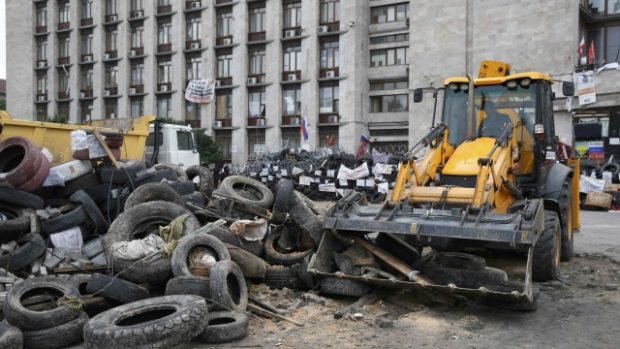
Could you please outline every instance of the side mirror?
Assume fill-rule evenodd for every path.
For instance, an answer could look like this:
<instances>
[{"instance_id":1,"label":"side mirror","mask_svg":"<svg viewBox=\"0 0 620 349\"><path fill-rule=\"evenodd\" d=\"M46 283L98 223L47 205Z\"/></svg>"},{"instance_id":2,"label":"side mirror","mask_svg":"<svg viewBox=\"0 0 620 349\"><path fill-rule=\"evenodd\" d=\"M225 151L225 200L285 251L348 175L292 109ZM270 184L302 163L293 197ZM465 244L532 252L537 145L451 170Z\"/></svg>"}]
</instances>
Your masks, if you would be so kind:
<instances>
[{"instance_id":1,"label":"side mirror","mask_svg":"<svg viewBox=\"0 0 620 349\"><path fill-rule=\"evenodd\" d=\"M420 103L423 99L423 90L420 88L418 88L414 90L414 103Z\"/></svg>"},{"instance_id":2,"label":"side mirror","mask_svg":"<svg viewBox=\"0 0 620 349\"><path fill-rule=\"evenodd\" d=\"M563 83L562 87L563 95L568 97L570 96L574 96L575 92L575 87L573 82L563 82Z\"/></svg>"}]
</instances>

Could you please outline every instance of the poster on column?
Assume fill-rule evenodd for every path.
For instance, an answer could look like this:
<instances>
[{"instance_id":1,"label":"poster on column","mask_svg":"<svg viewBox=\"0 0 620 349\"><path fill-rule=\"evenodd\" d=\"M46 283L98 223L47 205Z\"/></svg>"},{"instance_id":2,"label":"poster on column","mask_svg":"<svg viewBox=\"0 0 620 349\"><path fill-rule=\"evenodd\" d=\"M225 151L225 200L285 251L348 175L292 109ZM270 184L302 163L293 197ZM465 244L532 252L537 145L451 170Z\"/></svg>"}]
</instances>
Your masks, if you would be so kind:
<instances>
[{"instance_id":1,"label":"poster on column","mask_svg":"<svg viewBox=\"0 0 620 349\"><path fill-rule=\"evenodd\" d=\"M576 94L578 97L580 107L581 106L589 104L596 103L595 83L593 71L587 71L580 73L575 73L575 78Z\"/></svg>"}]
</instances>

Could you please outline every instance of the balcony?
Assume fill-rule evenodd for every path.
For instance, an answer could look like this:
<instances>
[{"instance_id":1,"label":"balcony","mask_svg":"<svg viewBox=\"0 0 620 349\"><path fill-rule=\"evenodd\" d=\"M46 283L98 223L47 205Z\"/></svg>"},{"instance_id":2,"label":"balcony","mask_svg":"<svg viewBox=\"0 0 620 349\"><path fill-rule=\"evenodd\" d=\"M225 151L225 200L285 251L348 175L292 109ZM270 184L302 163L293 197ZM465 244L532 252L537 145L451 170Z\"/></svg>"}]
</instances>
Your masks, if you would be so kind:
<instances>
[{"instance_id":1,"label":"balcony","mask_svg":"<svg viewBox=\"0 0 620 349\"><path fill-rule=\"evenodd\" d=\"M253 75L249 75L248 78L247 85L261 85L266 83L266 78L265 74L257 74Z\"/></svg>"},{"instance_id":2,"label":"balcony","mask_svg":"<svg viewBox=\"0 0 620 349\"><path fill-rule=\"evenodd\" d=\"M324 114L319 114L319 124L338 124L340 120L340 116L336 113L322 113Z\"/></svg>"},{"instance_id":3,"label":"balcony","mask_svg":"<svg viewBox=\"0 0 620 349\"><path fill-rule=\"evenodd\" d=\"M231 4L235 2L234 0L216 0L215 3L216 5L220 5Z\"/></svg>"},{"instance_id":4,"label":"balcony","mask_svg":"<svg viewBox=\"0 0 620 349\"><path fill-rule=\"evenodd\" d=\"M48 67L48 63L47 59L41 59L43 60L38 60L37 59L35 68L38 69L43 69Z\"/></svg>"},{"instance_id":5,"label":"balcony","mask_svg":"<svg viewBox=\"0 0 620 349\"><path fill-rule=\"evenodd\" d=\"M42 34L47 33L47 27L46 25L44 26L37 26L35 29L35 33L38 34Z\"/></svg>"},{"instance_id":6,"label":"balcony","mask_svg":"<svg viewBox=\"0 0 620 349\"><path fill-rule=\"evenodd\" d=\"M217 78L216 87L225 87L232 86L233 84L233 78L231 77L219 77Z\"/></svg>"},{"instance_id":7,"label":"balcony","mask_svg":"<svg viewBox=\"0 0 620 349\"><path fill-rule=\"evenodd\" d=\"M159 44L157 48L157 53L160 54L172 53L172 44L170 43L166 43L168 44Z\"/></svg>"},{"instance_id":8,"label":"balcony","mask_svg":"<svg viewBox=\"0 0 620 349\"><path fill-rule=\"evenodd\" d=\"M285 39L292 39L301 37L302 33L302 28L300 27L294 27L290 28L284 28L282 31L282 38Z\"/></svg>"},{"instance_id":9,"label":"balcony","mask_svg":"<svg viewBox=\"0 0 620 349\"><path fill-rule=\"evenodd\" d=\"M104 90L104 97L114 97L118 96L118 87L116 86L106 86Z\"/></svg>"},{"instance_id":10,"label":"balcony","mask_svg":"<svg viewBox=\"0 0 620 349\"><path fill-rule=\"evenodd\" d=\"M217 37L216 40L216 46L229 46L233 44L233 36L231 35L227 36Z\"/></svg>"},{"instance_id":11,"label":"balcony","mask_svg":"<svg viewBox=\"0 0 620 349\"><path fill-rule=\"evenodd\" d=\"M266 122L266 118L264 117L257 117L249 116L247 120L247 126L250 127L266 127L267 123Z\"/></svg>"},{"instance_id":12,"label":"balcony","mask_svg":"<svg viewBox=\"0 0 620 349\"><path fill-rule=\"evenodd\" d=\"M111 24L119 22L118 15L116 14L109 14L111 15L106 15L104 18L104 24Z\"/></svg>"},{"instance_id":13,"label":"balcony","mask_svg":"<svg viewBox=\"0 0 620 349\"><path fill-rule=\"evenodd\" d=\"M248 41L249 43L254 42L261 42L266 41L266 33L267 32L264 31L260 32L248 33Z\"/></svg>"},{"instance_id":14,"label":"balcony","mask_svg":"<svg viewBox=\"0 0 620 349\"><path fill-rule=\"evenodd\" d=\"M89 88L85 89L81 89L80 94L80 99L82 99L93 98L94 94L92 88Z\"/></svg>"},{"instance_id":15,"label":"balcony","mask_svg":"<svg viewBox=\"0 0 620 349\"><path fill-rule=\"evenodd\" d=\"M69 100L70 98L70 94L66 92L58 92L57 96L58 100Z\"/></svg>"},{"instance_id":16,"label":"balcony","mask_svg":"<svg viewBox=\"0 0 620 349\"><path fill-rule=\"evenodd\" d=\"M130 54L129 52L130 57L139 57L144 55L144 47L135 47L130 49Z\"/></svg>"},{"instance_id":17,"label":"balcony","mask_svg":"<svg viewBox=\"0 0 620 349\"><path fill-rule=\"evenodd\" d=\"M323 23L320 24L318 28L318 33L319 35L324 34L336 33L340 32L340 23L338 20L337 22Z\"/></svg>"},{"instance_id":18,"label":"balcony","mask_svg":"<svg viewBox=\"0 0 620 349\"><path fill-rule=\"evenodd\" d=\"M37 92L36 98L36 102L48 102L48 96L47 92Z\"/></svg>"},{"instance_id":19,"label":"balcony","mask_svg":"<svg viewBox=\"0 0 620 349\"><path fill-rule=\"evenodd\" d=\"M214 128L228 128L232 127L232 115L230 115L226 118L216 118L216 119L214 123Z\"/></svg>"},{"instance_id":20,"label":"balcony","mask_svg":"<svg viewBox=\"0 0 620 349\"><path fill-rule=\"evenodd\" d=\"M163 83L158 83L157 88L157 92L160 93L171 93L172 91L172 86L171 82L161 82Z\"/></svg>"},{"instance_id":21,"label":"balcony","mask_svg":"<svg viewBox=\"0 0 620 349\"><path fill-rule=\"evenodd\" d=\"M113 60L117 59L118 57L118 51L116 50L106 50L104 54L104 61Z\"/></svg>"},{"instance_id":22,"label":"balcony","mask_svg":"<svg viewBox=\"0 0 620 349\"><path fill-rule=\"evenodd\" d=\"M200 0L187 0L185 4L185 7L186 11L197 10L202 8L202 4Z\"/></svg>"},{"instance_id":23,"label":"balcony","mask_svg":"<svg viewBox=\"0 0 620 349\"><path fill-rule=\"evenodd\" d=\"M94 21L93 18L82 18L80 21L80 26L83 27L93 26L94 25Z\"/></svg>"},{"instance_id":24,"label":"balcony","mask_svg":"<svg viewBox=\"0 0 620 349\"><path fill-rule=\"evenodd\" d=\"M70 57L59 57L58 60L58 65L60 66L65 65L69 65L70 63Z\"/></svg>"},{"instance_id":25,"label":"balcony","mask_svg":"<svg viewBox=\"0 0 620 349\"><path fill-rule=\"evenodd\" d=\"M185 123L190 125L193 129L197 129L201 128L201 120L199 119L185 119Z\"/></svg>"},{"instance_id":26,"label":"balcony","mask_svg":"<svg viewBox=\"0 0 620 349\"><path fill-rule=\"evenodd\" d=\"M301 116L299 115L284 115L286 116L282 116L282 126L299 127L301 120Z\"/></svg>"},{"instance_id":27,"label":"balcony","mask_svg":"<svg viewBox=\"0 0 620 349\"><path fill-rule=\"evenodd\" d=\"M135 85L130 85L129 91L129 95L137 95L144 94L144 85L142 84L139 84Z\"/></svg>"},{"instance_id":28,"label":"balcony","mask_svg":"<svg viewBox=\"0 0 620 349\"><path fill-rule=\"evenodd\" d=\"M300 81L301 79L301 71L299 70L295 71L282 72L282 81L287 82L291 82Z\"/></svg>"},{"instance_id":29,"label":"balcony","mask_svg":"<svg viewBox=\"0 0 620 349\"><path fill-rule=\"evenodd\" d=\"M87 53L89 54L82 54L81 57L81 63L90 63L94 62L94 55L91 53Z\"/></svg>"},{"instance_id":30,"label":"balcony","mask_svg":"<svg viewBox=\"0 0 620 349\"><path fill-rule=\"evenodd\" d=\"M200 50L201 48L201 41L199 40L187 40L185 49L188 50Z\"/></svg>"},{"instance_id":31,"label":"balcony","mask_svg":"<svg viewBox=\"0 0 620 349\"><path fill-rule=\"evenodd\" d=\"M165 5L163 6L159 6L157 9L157 14L160 15L164 15L171 14L172 12L172 5Z\"/></svg>"},{"instance_id":32,"label":"balcony","mask_svg":"<svg viewBox=\"0 0 620 349\"><path fill-rule=\"evenodd\" d=\"M58 25L58 30L60 31L69 30L70 28L70 22L59 22Z\"/></svg>"},{"instance_id":33,"label":"balcony","mask_svg":"<svg viewBox=\"0 0 620 349\"><path fill-rule=\"evenodd\" d=\"M320 69L319 73L319 77L322 79L335 79L339 77L339 67L334 67L332 68L328 68Z\"/></svg>"},{"instance_id":34,"label":"balcony","mask_svg":"<svg viewBox=\"0 0 620 349\"><path fill-rule=\"evenodd\" d=\"M136 19L145 18L144 10L142 9L138 9L140 10L134 10L130 12L130 19Z\"/></svg>"}]
</instances>

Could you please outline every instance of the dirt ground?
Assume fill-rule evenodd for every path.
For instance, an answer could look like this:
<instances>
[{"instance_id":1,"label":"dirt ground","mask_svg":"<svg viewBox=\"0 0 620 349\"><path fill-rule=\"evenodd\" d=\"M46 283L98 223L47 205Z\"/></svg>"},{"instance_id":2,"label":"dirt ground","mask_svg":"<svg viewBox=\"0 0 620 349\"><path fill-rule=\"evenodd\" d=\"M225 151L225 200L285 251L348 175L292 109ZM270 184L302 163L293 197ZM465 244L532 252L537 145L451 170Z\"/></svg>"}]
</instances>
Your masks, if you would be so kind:
<instances>
[{"instance_id":1,"label":"dirt ground","mask_svg":"<svg viewBox=\"0 0 620 349\"><path fill-rule=\"evenodd\" d=\"M190 343L177 347L181 349L198 348L459 348L620 348L620 228L620 213L582 212L582 232L575 237L576 258L561 265L561 277L559 281L537 284L541 290L538 311L523 313L513 312L472 304L462 307L421 303L411 294L395 294L360 310L362 317L357 320L348 317L337 320L332 316L336 310L356 300L343 298L337 299L320 297L315 300L304 301L303 292L269 290L263 287L255 288L254 292L260 294L276 307L285 309L288 316L304 324L302 328L287 322L275 322L268 319L252 318L248 337L239 342L215 346Z\"/></svg>"}]
</instances>

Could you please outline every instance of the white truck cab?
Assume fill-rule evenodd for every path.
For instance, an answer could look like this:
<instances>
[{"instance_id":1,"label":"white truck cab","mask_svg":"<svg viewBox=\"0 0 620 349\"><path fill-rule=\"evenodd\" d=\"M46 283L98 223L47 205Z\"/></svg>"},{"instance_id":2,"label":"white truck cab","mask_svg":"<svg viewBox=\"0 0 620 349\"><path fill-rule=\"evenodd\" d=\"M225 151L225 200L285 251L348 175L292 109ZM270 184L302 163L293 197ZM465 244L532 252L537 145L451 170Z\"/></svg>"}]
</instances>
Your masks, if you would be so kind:
<instances>
[{"instance_id":1,"label":"white truck cab","mask_svg":"<svg viewBox=\"0 0 620 349\"><path fill-rule=\"evenodd\" d=\"M157 151L157 163L173 163L185 168L195 165L200 165L200 157L196 145L195 136L191 127L187 126L171 124L159 124L159 137L156 136L155 131L156 125L150 124L150 132L146 142L145 153L145 160L149 161L153 158L153 153ZM155 147L155 143L156 137L158 140L159 147Z\"/></svg>"}]
</instances>

